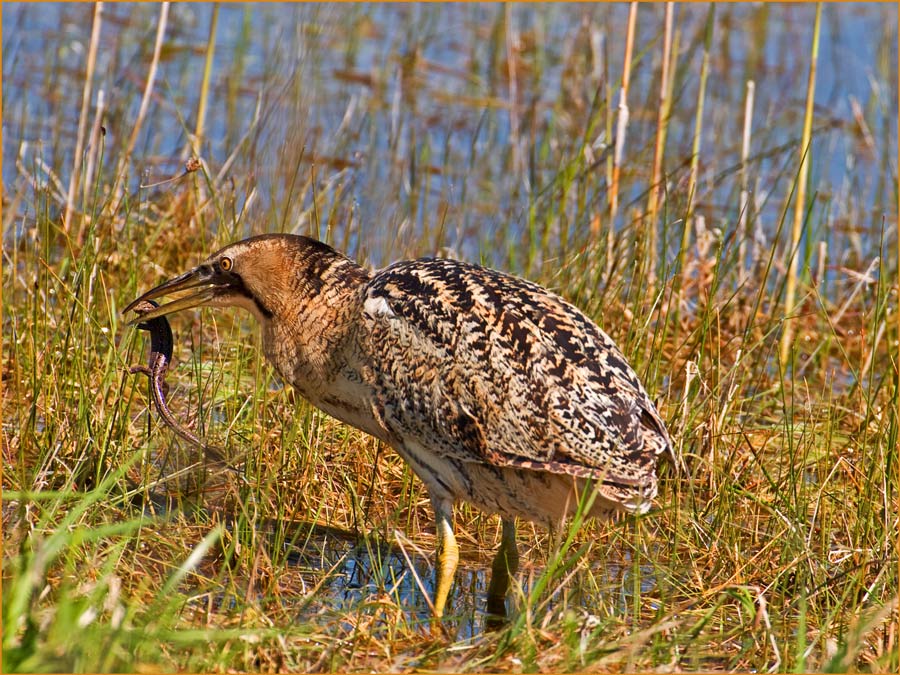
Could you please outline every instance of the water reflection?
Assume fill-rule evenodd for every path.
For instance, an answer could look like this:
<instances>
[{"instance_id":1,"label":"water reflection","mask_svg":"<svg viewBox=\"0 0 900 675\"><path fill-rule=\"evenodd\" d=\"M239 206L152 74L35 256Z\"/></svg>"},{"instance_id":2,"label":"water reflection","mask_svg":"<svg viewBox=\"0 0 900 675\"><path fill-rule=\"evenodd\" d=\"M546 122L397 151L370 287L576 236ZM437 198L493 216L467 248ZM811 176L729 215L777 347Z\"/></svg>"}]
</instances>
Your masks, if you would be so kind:
<instances>
[{"instance_id":1,"label":"water reflection","mask_svg":"<svg viewBox=\"0 0 900 675\"><path fill-rule=\"evenodd\" d=\"M303 600L296 620L317 622L329 617L351 628L346 618L361 612L372 611L379 598L388 597L404 614L403 620L410 626L427 626L431 618L428 602L422 593L433 594L434 570L431 558L406 549L404 554L398 544L324 534L316 528L303 546L285 546L287 564L302 569L310 584L319 586L316 592ZM566 584L565 597L542 598L550 612L563 607L578 608L590 613L609 611L623 615L633 610L635 568L627 556L618 562L607 559L591 561L581 573L576 573ZM448 605L447 620L454 627L456 638L465 640L506 624L498 615L498 606L489 599L491 557L481 560L461 560ZM546 570L541 566L531 565L523 558L523 568L513 582L513 589L506 601L507 620L514 620L520 611L521 598L528 597L536 581ZM654 566L641 564L638 568L640 594L652 594L657 585Z\"/></svg>"},{"instance_id":2,"label":"water reflection","mask_svg":"<svg viewBox=\"0 0 900 675\"><path fill-rule=\"evenodd\" d=\"M358 540L316 534L301 548L292 548L287 552L286 563L300 568L318 588L312 596L305 599L297 614L297 622L318 622L330 618L339 622L347 629L352 628L346 617L355 617L358 613L375 612L380 598L386 598L402 610L404 622L410 626L428 626L431 619L429 600L434 590L434 570L432 560L409 550L401 551L398 546L365 538ZM484 630L487 614L488 570L473 563L461 562L448 606L448 619L456 628L456 636L461 639L473 637Z\"/></svg>"}]
</instances>

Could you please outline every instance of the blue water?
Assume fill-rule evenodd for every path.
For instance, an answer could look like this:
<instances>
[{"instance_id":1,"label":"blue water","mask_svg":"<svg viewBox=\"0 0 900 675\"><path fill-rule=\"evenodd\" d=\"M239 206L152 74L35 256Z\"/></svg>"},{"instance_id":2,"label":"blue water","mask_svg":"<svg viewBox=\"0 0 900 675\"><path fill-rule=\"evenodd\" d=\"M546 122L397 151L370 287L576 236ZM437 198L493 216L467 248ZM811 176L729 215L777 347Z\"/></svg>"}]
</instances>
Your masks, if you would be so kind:
<instances>
[{"instance_id":1,"label":"blue water","mask_svg":"<svg viewBox=\"0 0 900 675\"><path fill-rule=\"evenodd\" d=\"M259 154L233 168L238 181L252 171L257 186L256 217L270 222L268 229L311 228L293 221L277 222L291 191L284 183L279 151L286 143L303 142L310 153L353 163L348 170L318 163L319 180L351 191L361 230L351 245L377 265L397 258L396 231L413 238L442 199L450 216L444 243L457 253L491 262L504 257L503 244L495 251L484 244L522 231L534 196L546 194L572 150L558 157L551 146L528 158L528 138L521 139L529 165L523 172L508 165L511 128L509 77L493 51L492 31L504 30L504 5L438 5L222 4L220 10L204 157L215 171L229 158L260 103L266 123L250 134ZM702 201L711 227L730 229L737 217L737 182L745 80L755 80L753 189L762 209L763 232L774 234L796 165L797 148L777 149L800 138L814 5L742 3L717 7L701 157ZM891 188L879 185L887 137L888 160L896 168L896 120L897 6L892 4L825 4L816 95L816 135L812 148L811 185L837 228L862 228L868 254L872 253L882 211L893 219ZM7 194L22 177L15 157L32 169L38 156L67 185L93 6L3 3L3 179ZM588 26L594 28L607 59L611 92L618 89L628 4L592 5L511 5L508 18L521 45L519 126L531 111L547 128L551 145L569 111L558 109L564 69L586 48ZM210 4L173 4L153 103L138 144L130 185L135 192L142 175L157 181L179 173L186 138L180 116L192 127L212 9ZM103 88L116 117L106 120L110 143L126 137L137 111L156 28L158 4L106 4L94 88ZM655 135L656 72L663 17L663 5L640 6L626 155L646 157ZM682 53L667 151L673 189L683 189L684 171L676 163L690 154L700 51L685 51L701 39L707 5L677 5ZM427 194L405 192L409 174L429 167L412 165L426 153L432 170ZM877 147L866 148L854 118L853 100L860 104ZM588 200L603 200L605 181L600 171L588 188ZM573 95L591 96L597 85L588 76ZM223 105L229 86L240 90L234 111ZM70 87L54 89L42 81L53 71ZM237 73L234 54L242 35L248 46ZM845 222L840 211L867 214L865 222ZM621 201L640 199L646 186L636 185ZM300 96L303 120L284 101ZM415 55L413 77L405 77L403 67ZM371 85L346 78L347 73L371 79ZM235 195L237 211L243 206L247 191ZM117 36L124 29L133 38L120 45ZM47 91L66 91L65 101L47 95ZM384 160L402 157L402 167Z\"/></svg>"},{"instance_id":2,"label":"blue water","mask_svg":"<svg viewBox=\"0 0 900 675\"><path fill-rule=\"evenodd\" d=\"M297 619L301 621L316 617L320 623L324 617L343 622L358 612L374 613L378 600L386 598L400 608L407 626L430 626L431 615L423 591L432 597L434 589L433 559L407 549L408 562L398 543L367 546L363 540L359 542L314 534L303 546L285 547L288 563L310 573L311 584L322 584L318 593L303 598L298 604ZM600 588L587 583L581 574L569 579L568 589L573 594L565 599L555 596L545 598L551 611L555 606L578 607L587 612L603 614L609 610L623 617L631 612L634 599L633 565L627 552L621 560L610 554L589 562L590 573ZM490 560L474 561L463 559L457 572L446 615L457 639L467 639L482 633L487 619L487 591L490 578ZM520 590L527 596L535 579L544 573L545 558L535 549L533 562L523 558L523 568L517 576L518 588L507 597L507 620L515 620L519 611L515 597ZM640 568L639 590L642 595L653 594L657 587L656 569L644 563ZM383 625L372 630L386 630ZM323 582L321 576L331 573Z\"/></svg>"}]
</instances>

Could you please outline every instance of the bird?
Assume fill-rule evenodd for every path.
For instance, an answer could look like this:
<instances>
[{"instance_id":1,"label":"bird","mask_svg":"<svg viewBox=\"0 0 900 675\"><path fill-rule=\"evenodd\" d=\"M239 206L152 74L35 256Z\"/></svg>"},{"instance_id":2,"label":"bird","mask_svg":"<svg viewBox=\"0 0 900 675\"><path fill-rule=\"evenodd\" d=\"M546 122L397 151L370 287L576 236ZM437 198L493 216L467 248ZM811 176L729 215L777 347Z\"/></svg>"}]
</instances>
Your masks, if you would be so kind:
<instances>
[{"instance_id":1,"label":"bird","mask_svg":"<svg viewBox=\"0 0 900 675\"><path fill-rule=\"evenodd\" d=\"M189 290L188 294L141 313L129 322L134 324L196 307L237 307L248 311L260 323L265 356L280 376L313 406L391 446L426 486L434 513L436 533L435 583L431 608L435 619L443 618L460 556L454 533L454 505L465 501L485 513L501 515L502 542L493 562L488 607L500 607L518 567L515 519L524 519L553 530L581 507L587 516L606 520L620 513L646 514L658 492L657 459L673 448L664 422L637 375L613 340L579 309L543 286L503 272L446 257L405 260L371 271L325 243L295 234L262 234L226 245L194 268L147 291L124 309L126 314L146 301Z\"/></svg>"}]
</instances>

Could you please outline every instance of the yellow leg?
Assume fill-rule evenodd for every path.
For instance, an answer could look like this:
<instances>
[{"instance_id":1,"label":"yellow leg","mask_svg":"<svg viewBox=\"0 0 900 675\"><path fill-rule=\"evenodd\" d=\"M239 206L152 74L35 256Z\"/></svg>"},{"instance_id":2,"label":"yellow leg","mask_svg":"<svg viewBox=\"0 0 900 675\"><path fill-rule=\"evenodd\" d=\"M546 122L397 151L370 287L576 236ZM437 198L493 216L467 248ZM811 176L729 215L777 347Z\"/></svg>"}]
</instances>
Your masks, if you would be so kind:
<instances>
[{"instance_id":1,"label":"yellow leg","mask_svg":"<svg viewBox=\"0 0 900 675\"><path fill-rule=\"evenodd\" d=\"M443 616L450 590L453 583L459 559L459 551L453 531L453 521L452 502L445 500L432 499L436 516L437 536L436 577L433 605L435 617L439 619Z\"/></svg>"},{"instance_id":2,"label":"yellow leg","mask_svg":"<svg viewBox=\"0 0 900 675\"><path fill-rule=\"evenodd\" d=\"M516 525L514 517L509 519L503 518L502 523L502 535L500 547L492 563L492 572L487 595L487 605L488 613L505 620L506 614L505 600L510 586L510 579L517 573L519 562L516 539Z\"/></svg>"}]
</instances>

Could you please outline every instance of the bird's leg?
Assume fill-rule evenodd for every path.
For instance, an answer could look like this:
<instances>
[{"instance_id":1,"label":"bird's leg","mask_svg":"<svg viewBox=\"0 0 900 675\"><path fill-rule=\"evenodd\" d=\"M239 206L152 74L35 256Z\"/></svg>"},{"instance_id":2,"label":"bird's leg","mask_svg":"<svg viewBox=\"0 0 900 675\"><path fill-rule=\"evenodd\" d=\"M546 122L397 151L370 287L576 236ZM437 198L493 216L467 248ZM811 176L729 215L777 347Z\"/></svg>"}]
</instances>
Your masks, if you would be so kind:
<instances>
[{"instance_id":1,"label":"bird's leg","mask_svg":"<svg viewBox=\"0 0 900 675\"><path fill-rule=\"evenodd\" d=\"M499 626L506 617L505 599L509 590L511 577L515 576L518 570L519 559L517 550L515 518L502 518L502 536L500 546L492 564L492 572L487 595L487 605L488 613L500 619Z\"/></svg>"},{"instance_id":2,"label":"bird's leg","mask_svg":"<svg viewBox=\"0 0 900 675\"><path fill-rule=\"evenodd\" d=\"M459 551L453 531L453 506L451 500L432 497L436 517L437 537L436 576L433 605L434 614L437 619L442 617L454 578L459 559Z\"/></svg>"}]
</instances>

